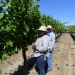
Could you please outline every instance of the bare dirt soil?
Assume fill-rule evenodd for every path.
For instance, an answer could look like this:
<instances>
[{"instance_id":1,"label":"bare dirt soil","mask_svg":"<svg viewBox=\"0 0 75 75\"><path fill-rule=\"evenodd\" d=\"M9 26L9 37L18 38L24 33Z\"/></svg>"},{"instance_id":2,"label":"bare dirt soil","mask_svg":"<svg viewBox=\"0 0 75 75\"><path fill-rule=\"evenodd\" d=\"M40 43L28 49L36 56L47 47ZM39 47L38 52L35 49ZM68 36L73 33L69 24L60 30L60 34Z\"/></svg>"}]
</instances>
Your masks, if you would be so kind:
<instances>
[{"instance_id":1,"label":"bare dirt soil","mask_svg":"<svg viewBox=\"0 0 75 75\"><path fill-rule=\"evenodd\" d=\"M65 33L63 34L62 34L55 44L55 46L53 54L53 65L52 63L53 67L52 71L51 71L45 74L48 75L75 75L75 42L74 41L69 34L70 33ZM0 75L22 75L23 69L23 61L22 52L20 51L19 53L9 57L2 63L0 63ZM37 69L36 68L35 59L30 57L32 56L31 55L33 51L32 48L32 46L29 46L28 49L28 51L26 52L28 60L27 65L28 63L27 68L27 75L38 75Z\"/></svg>"}]
</instances>

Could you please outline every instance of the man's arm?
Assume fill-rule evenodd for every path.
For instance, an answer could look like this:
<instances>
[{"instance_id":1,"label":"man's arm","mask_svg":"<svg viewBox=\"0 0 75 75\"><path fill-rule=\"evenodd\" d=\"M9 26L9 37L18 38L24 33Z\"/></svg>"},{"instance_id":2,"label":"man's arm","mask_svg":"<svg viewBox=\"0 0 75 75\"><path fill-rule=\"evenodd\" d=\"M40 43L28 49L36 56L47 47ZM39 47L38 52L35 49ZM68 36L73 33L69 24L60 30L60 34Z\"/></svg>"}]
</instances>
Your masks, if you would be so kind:
<instances>
[{"instance_id":1,"label":"man's arm","mask_svg":"<svg viewBox=\"0 0 75 75\"><path fill-rule=\"evenodd\" d=\"M55 43L55 34L53 32L51 35L51 39L50 50L52 51L54 47Z\"/></svg>"}]
</instances>

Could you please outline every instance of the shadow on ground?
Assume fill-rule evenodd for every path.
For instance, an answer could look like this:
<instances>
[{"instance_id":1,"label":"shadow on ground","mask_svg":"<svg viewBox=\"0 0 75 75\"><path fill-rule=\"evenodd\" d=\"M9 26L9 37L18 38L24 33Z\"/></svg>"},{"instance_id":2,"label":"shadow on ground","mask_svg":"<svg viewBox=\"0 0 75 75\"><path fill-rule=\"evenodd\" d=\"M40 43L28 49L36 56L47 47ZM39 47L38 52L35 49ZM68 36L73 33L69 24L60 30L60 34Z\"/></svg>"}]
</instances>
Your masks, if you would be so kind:
<instances>
[{"instance_id":1,"label":"shadow on ground","mask_svg":"<svg viewBox=\"0 0 75 75\"><path fill-rule=\"evenodd\" d=\"M34 68L35 68L36 71L39 75L39 71L38 68L36 64L36 58L28 58L27 65L27 67L26 71L27 69L26 74L27 75L29 74L31 69ZM16 71L12 74L10 73L9 75L23 75L24 70L24 66L19 66L17 71ZM47 64L46 62L45 69L45 73L47 73ZM34 67L34 65L35 65L35 66Z\"/></svg>"},{"instance_id":2,"label":"shadow on ground","mask_svg":"<svg viewBox=\"0 0 75 75\"><path fill-rule=\"evenodd\" d=\"M26 73L27 71L26 75L28 75L31 69L32 69L36 62L36 58L28 58L27 65ZM24 66L18 66L18 70L16 71L12 74L11 73L8 75L23 75L24 70ZM37 68L36 67L36 69L37 69Z\"/></svg>"},{"instance_id":3,"label":"shadow on ground","mask_svg":"<svg viewBox=\"0 0 75 75\"><path fill-rule=\"evenodd\" d=\"M70 34L73 40L75 40L75 34L71 34L73 33Z\"/></svg>"}]
</instances>

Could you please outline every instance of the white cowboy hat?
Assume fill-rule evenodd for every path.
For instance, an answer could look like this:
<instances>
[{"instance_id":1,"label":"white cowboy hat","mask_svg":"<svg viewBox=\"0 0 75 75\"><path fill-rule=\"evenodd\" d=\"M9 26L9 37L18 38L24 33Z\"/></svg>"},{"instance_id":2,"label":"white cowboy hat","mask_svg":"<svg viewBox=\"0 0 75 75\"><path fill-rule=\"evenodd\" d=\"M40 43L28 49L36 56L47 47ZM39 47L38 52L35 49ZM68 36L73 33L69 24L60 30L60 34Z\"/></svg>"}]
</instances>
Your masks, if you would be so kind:
<instances>
[{"instance_id":1,"label":"white cowboy hat","mask_svg":"<svg viewBox=\"0 0 75 75\"><path fill-rule=\"evenodd\" d=\"M46 26L42 26L37 30L40 31L47 31L46 28Z\"/></svg>"},{"instance_id":2,"label":"white cowboy hat","mask_svg":"<svg viewBox=\"0 0 75 75\"><path fill-rule=\"evenodd\" d=\"M45 28L48 29L53 29L51 25L49 25Z\"/></svg>"}]
</instances>

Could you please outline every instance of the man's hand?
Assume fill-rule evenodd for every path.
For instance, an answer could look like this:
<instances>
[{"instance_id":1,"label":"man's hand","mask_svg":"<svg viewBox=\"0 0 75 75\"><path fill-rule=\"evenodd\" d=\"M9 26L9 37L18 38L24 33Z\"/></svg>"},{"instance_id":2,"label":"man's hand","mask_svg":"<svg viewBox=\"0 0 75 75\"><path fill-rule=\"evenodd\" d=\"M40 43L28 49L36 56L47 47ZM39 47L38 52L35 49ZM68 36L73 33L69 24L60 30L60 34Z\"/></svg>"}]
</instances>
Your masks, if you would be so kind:
<instances>
[{"instance_id":1,"label":"man's hand","mask_svg":"<svg viewBox=\"0 0 75 75\"><path fill-rule=\"evenodd\" d=\"M36 49L36 46L34 45L32 45L32 49Z\"/></svg>"},{"instance_id":2,"label":"man's hand","mask_svg":"<svg viewBox=\"0 0 75 75\"><path fill-rule=\"evenodd\" d=\"M53 49L50 49L50 53L52 53Z\"/></svg>"}]
</instances>

